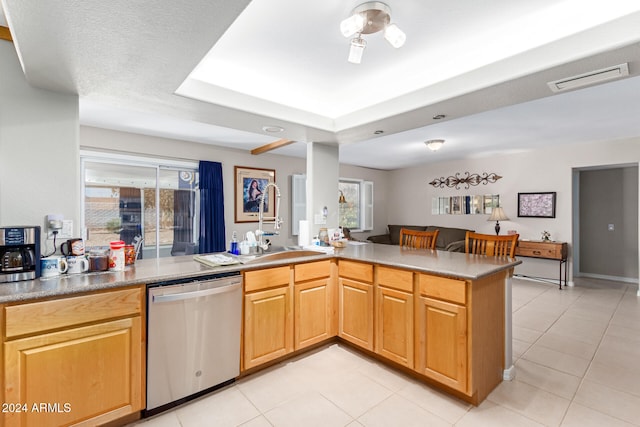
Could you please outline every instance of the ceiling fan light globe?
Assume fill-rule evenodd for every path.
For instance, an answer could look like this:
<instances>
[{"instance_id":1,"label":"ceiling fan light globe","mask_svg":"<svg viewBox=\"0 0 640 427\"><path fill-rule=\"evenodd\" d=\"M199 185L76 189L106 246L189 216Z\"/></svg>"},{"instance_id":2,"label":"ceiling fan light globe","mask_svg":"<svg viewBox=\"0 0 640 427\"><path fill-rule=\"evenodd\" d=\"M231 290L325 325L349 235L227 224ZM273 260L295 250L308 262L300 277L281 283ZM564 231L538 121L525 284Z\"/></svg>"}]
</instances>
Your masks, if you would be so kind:
<instances>
[{"instance_id":1,"label":"ceiling fan light globe","mask_svg":"<svg viewBox=\"0 0 640 427\"><path fill-rule=\"evenodd\" d=\"M401 30L400 30L396 24L387 25L384 31L384 38L395 48L400 48L405 44L406 40L406 34Z\"/></svg>"},{"instance_id":2,"label":"ceiling fan light globe","mask_svg":"<svg viewBox=\"0 0 640 427\"><path fill-rule=\"evenodd\" d=\"M340 30L344 37L350 37L358 33L362 32L365 24L365 20L363 14L357 13L343 20L340 25Z\"/></svg>"},{"instance_id":3,"label":"ceiling fan light globe","mask_svg":"<svg viewBox=\"0 0 640 427\"><path fill-rule=\"evenodd\" d=\"M350 49L348 59L349 62L356 64L360 64L362 59L363 53L366 46L365 40L360 37L357 37L352 40L350 45Z\"/></svg>"}]
</instances>

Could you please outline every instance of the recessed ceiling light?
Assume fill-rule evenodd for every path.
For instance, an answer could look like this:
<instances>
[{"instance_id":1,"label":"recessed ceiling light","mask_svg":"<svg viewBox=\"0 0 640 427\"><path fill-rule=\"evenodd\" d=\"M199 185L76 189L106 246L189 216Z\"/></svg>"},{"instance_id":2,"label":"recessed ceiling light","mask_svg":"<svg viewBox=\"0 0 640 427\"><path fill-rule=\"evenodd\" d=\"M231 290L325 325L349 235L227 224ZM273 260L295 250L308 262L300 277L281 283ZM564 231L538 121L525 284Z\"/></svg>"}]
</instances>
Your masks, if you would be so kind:
<instances>
[{"instance_id":1,"label":"recessed ceiling light","mask_svg":"<svg viewBox=\"0 0 640 427\"><path fill-rule=\"evenodd\" d=\"M436 114L438 115L434 115L433 118L435 120L440 120L446 117L446 115L442 114Z\"/></svg>"},{"instance_id":2,"label":"recessed ceiling light","mask_svg":"<svg viewBox=\"0 0 640 427\"><path fill-rule=\"evenodd\" d=\"M262 129L263 131L271 133L277 133L285 131L283 130L285 129L279 126L263 126Z\"/></svg>"},{"instance_id":3,"label":"recessed ceiling light","mask_svg":"<svg viewBox=\"0 0 640 427\"><path fill-rule=\"evenodd\" d=\"M424 142L431 151L436 151L440 149L441 148L445 141L442 139L433 139L435 140L430 140Z\"/></svg>"},{"instance_id":4,"label":"recessed ceiling light","mask_svg":"<svg viewBox=\"0 0 640 427\"><path fill-rule=\"evenodd\" d=\"M374 134L378 135L384 133L384 131L382 130L377 130L373 132L375 133Z\"/></svg>"}]
</instances>

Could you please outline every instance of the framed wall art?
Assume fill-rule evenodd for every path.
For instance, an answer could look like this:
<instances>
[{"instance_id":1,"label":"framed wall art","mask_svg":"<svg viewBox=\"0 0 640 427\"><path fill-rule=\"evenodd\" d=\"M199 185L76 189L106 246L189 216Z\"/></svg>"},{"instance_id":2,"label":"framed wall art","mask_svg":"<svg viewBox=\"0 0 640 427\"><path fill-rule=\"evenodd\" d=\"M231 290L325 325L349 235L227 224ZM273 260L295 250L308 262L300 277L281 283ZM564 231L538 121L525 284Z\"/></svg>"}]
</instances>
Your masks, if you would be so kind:
<instances>
[{"instance_id":1,"label":"framed wall art","mask_svg":"<svg viewBox=\"0 0 640 427\"><path fill-rule=\"evenodd\" d=\"M535 193L518 193L518 217L552 218L555 218L556 192L539 192Z\"/></svg>"},{"instance_id":2,"label":"framed wall art","mask_svg":"<svg viewBox=\"0 0 640 427\"><path fill-rule=\"evenodd\" d=\"M495 194L489 194L487 195L444 196L436 197L432 197L432 215L467 214L491 214L493 208L499 206L499 195Z\"/></svg>"},{"instance_id":3,"label":"framed wall art","mask_svg":"<svg viewBox=\"0 0 640 427\"><path fill-rule=\"evenodd\" d=\"M273 217L275 208L275 190L272 186L268 191L268 194L264 194L267 184L271 183L275 183L275 170L238 166L234 167L235 182L234 186L235 204L235 223L254 222L258 222L259 209L262 198L266 197L264 201L264 217Z\"/></svg>"}]
</instances>

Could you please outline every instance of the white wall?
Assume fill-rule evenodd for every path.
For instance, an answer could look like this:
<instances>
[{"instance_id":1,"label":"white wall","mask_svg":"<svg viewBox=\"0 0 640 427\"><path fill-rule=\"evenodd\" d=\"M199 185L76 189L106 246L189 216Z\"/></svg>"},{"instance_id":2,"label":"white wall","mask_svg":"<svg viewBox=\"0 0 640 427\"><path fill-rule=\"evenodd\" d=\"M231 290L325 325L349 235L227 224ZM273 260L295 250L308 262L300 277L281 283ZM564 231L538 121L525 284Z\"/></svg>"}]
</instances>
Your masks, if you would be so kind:
<instances>
[{"instance_id":1,"label":"white wall","mask_svg":"<svg viewBox=\"0 0 640 427\"><path fill-rule=\"evenodd\" d=\"M248 231L255 231L258 223L234 223L234 166L243 166L263 168L276 170L276 183L281 191L280 215L285 219L280 236L269 236L274 245L297 245L297 236L291 235L291 208L290 204L291 194L291 185L290 174L306 174L306 159L267 153L259 155L252 155L246 151L223 148L210 145L135 134L110 130L80 126L80 144L82 150L106 150L124 153L194 161L203 160L222 162L225 198L225 226L228 241L234 229L240 236ZM384 180L388 177L386 172L357 167L347 167L348 177L375 181L377 198L385 196L378 193L378 186L382 192L385 187ZM380 215L382 231L386 220ZM336 186L335 201L337 205L338 194Z\"/></svg>"},{"instance_id":2,"label":"white wall","mask_svg":"<svg viewBox=\"0 0 640 427\"><path fill-rule=\"evenodd\" d=\"M474 229L478 232L493 234L494 221L489 223L487 215L431 215L431 198L440 196L494 194L500 194L500 202L511 221L501 221L501 234L510 229L516 229L523 239L540 239L542 230L550 231L553 240L572 242L572 169L602 165L637 164L640 160L640 138L575 145L563 145L520 153L440 163L398 170L391 172L387 194L388 217L386 223L437 225ZM556 219L517 218L517 192L553 191L557 192ZM451 176L457 172L463 174L467 171L471 173L494 172L504 177L495 183L465 189L435 188L429 184L434 178ZM524 264L516 270L517 273L555 278L559 277L557 263L523 258Z\"/></svg>"},{"instance_id":3,"label":"white wall","mask_svg":"<svg viewBox=\"0 0 640 427\"><path fill-rule=\"evenodd\" d=\"M64 214L65 219L73 219L75 232L79 235L79 220L80 214L79 183L78 97L74 95L64 95L32 88L26 81L12 42L0 41L0 226L21 225L40 225L45 233L45 215L52 213Z\"/></svg>"}]
</instances>

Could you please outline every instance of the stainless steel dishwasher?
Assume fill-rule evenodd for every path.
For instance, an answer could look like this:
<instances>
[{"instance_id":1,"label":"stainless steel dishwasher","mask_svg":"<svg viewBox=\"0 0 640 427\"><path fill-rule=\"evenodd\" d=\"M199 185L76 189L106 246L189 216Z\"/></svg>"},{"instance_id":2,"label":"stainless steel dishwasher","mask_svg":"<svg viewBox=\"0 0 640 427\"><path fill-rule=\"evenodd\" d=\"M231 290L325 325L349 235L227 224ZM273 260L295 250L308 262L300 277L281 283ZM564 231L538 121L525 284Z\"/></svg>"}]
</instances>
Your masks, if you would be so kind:
<instances>
[{"instance_id":1,"label":"stainless steel dishwasher","mask_svg":"<svg viewBox=\"0 0 640 427\"><path fill-rule=\"evenodd\" d=\"M239 272L233 272L204 277L158 283L148 286L147 313L147 396L145 416L149 416L232 382L239 375L242 301L242 277Z\"/></svg>"}]
</instances>

